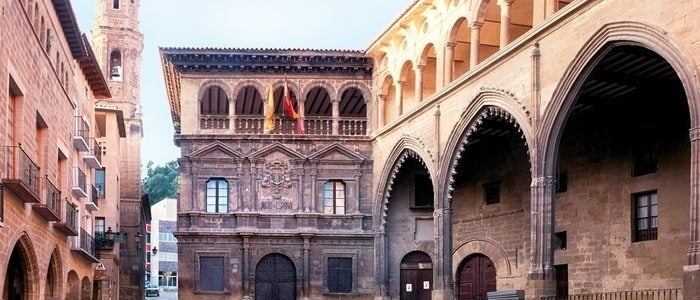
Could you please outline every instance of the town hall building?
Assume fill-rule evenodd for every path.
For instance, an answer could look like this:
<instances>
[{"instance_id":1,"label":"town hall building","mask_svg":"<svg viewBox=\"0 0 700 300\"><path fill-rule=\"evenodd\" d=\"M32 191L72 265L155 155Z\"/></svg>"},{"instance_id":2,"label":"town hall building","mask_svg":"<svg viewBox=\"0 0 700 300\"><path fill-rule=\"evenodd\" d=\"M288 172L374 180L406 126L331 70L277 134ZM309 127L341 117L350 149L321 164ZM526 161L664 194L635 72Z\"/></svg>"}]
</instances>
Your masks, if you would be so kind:
<instances>
[{"instance_id":1,"label":"town hall building","mask_svg":"<svg viewBox=\"0 0 700 300\"><path fill-rule=\"evenodd\" d=\"M176 140L181 152L177 226L179 299L446 299L607 297L612 298L697 299L700 294L700 88L697 73L700 56L700 5L697 1L475 0L416 0L361 51L290 49L160 48L160 52Z\"/></svg>"}]
</instances>

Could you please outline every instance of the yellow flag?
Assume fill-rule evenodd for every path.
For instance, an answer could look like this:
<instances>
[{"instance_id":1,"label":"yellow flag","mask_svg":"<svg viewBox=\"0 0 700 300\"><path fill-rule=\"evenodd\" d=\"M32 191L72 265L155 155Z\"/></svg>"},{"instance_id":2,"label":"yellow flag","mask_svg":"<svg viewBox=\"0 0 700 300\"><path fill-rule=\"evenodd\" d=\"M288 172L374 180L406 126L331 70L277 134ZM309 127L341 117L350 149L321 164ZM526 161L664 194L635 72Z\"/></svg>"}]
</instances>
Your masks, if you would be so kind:
<instances>
[{"instance_id":1,"label":"yellow flag","mask_svg":"<svg viewBox=\"0 0 700 300\"><path fill-rule=\"evenodd\" d=\"M265 110L265 120L264 133L270 133L274 130L275 126L274 121L274 111L275 113L274 101L273 88L271 84L270 85L268 91L268 95L267 104Z\"/></svg>"}]
</instances>

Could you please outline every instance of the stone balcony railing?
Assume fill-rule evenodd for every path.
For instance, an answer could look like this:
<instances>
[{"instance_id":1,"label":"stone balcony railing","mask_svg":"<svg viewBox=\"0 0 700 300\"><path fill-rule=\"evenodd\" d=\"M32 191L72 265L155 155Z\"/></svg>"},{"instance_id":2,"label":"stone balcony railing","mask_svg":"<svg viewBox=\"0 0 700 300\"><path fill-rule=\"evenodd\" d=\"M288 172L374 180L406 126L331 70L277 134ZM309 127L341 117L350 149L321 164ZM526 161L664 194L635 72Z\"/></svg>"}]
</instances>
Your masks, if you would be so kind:
<instances>
[{"instance_id":1,"label":"stone balcony railing","mask_svg":"<svg viewBox=\"0 0 700 300\"><path fill-rule=\"evenodd\" d=\"M239 212L223 214L199 212L191 212L187 213L180 213L178 217L178 229L185 231L191 228L198 230L208 230L220 232L253 232L262 233L269 232L294 234L299 232L314 233L340 234L349 233L355 234L370 233L372 224L371 216L360 214L336 215L328 215L317 213L301 213L285 215L260 213L256 212Z\"/></svg>"},{"instance_id":2,"label":"stone balcony railing","mask_svg":"<svg viewBox=\"0 0 700 300\"><path fill-rule=\"evenodd\" d=\"M262 134L285 135L292 135L296 134L297 120L284 117L282 118L278 117L274 119L275 128L268 133L266 133L264 128L265 120L263 116L238 116L216 115L201 115L199 125L201 130L215 130L219 133L226 133L242 135L258 135ZM366 118L337 117L337 118L317 116L305 116L303 121L304 131L304 135L329 135L352 136L364 136L368 134L368 122ZM334 119L336 124L334 129Z\"/></svg>"},{"instance_id":3,"label":"stone balcony railing","mask_svg":"<svg viewBox=\"0 0 700 300\"><path fill-rule=\"evenodd\" d=\"M577 294L557 296L543 297L540 299L545 300L619 300L682 300L683 296L680 289L651 289L649 290L623 291L596 293L584 294Z\"/></svg>"}]
</instances>

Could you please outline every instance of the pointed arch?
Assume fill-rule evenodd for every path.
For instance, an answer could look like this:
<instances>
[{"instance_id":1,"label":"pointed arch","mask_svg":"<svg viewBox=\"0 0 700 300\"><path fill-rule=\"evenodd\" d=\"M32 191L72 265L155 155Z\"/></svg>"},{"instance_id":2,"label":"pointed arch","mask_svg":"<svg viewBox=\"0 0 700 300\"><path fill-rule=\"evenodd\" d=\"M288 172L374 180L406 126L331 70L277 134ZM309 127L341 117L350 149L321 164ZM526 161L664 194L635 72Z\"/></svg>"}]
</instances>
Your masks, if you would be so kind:
<instances>
[{"instance_id":1,"label":"pointed arch","mask_svg":"<svg viewBox=\"0 0 700 300\"><path fill-rule=\"evenodd\" d=\"M412 157L419 161L428 171L434 187L436 187L436 169L432 155L426 150L422 142L414 138L410 137L404 136L396 144L385 161L394 162L391 164L386 164L379 177L378 192L378 198L376 202L373 215L377 223L374 224L383 232L386 221L388 207L388 203L393 187L394 180L398 174L402 165L407 158Z\"/></svg>"},{"instance_id":2,"label":"pointed arch","mask_svg":"<svg viewBox=\"0 0 700 300\"><path fill-rule=\"evenodd\" d=\"M46 287L44 292L46 296L46 299L59 299L59 295L63 295L63 283L64 281L62 277L63 272L63 268L60 253L58 246L56 246L52 252L47 272L46 281Z\"/></svg>"},{"instance_id":3,"label":"pointed arch","mask_svg":"<svg viewBox=\"0 0 700 300\"><path fill-rule=\"evenodd\" d=\"M459 123L456 124L453 130L450 134L446 146L445 157L449 158L449 163L441 175L442 190L445 191L442 199L444 207L448 208L452 196L454 175L462 153L469 141L469 137L477 130L479 125L487 118L496 117L500 118L512 124L522 135L527 149L532 149L534 135L533 130L530 126L529 112L523 107L513 95L502 90L482 88L482 90L470 103L463 113ZM533 157L531 157L532 151L528 151L528 157L532 168Z\"/></svg>"},{"instance_id":4,"label":"pointed arch","mask_svg":"<svg viewBox=\"0 0 700 300\"><path fill-rule=\"evenodd\" d=\"M20 236L15 243L8 258L9 262L6 262L7 270L4 270L5 274L5 286L11 280L16 283L21 283L19 287L22 291L16 291L27 299L33 299L39 295L39 267L35 249L32 242L26 232L22 232Z\"/></svg>"},{"instance_id":5,"label":"pointed arch","mask_svg":"<svg viewBox=\"0 0 700 300\"><path fill-rule=\"evenodd\" d=\"M685 54L684 48L675 43L662 29L640 22L621 21L606 24L594 33L577 54L565 71L552 96L552 100L545 110L543 117L540 137L545 142L543 151L537 151L544 157L538 157L537 161L543 162L539 177L555 174L559 141L565 125L568 114L573 108L579 90L603 54L616 45L634 45L646 48L656 53L668 62L673 68L680 80L687 98L691 128L700 126L699 106L700 96L700 84L697 77L697 71L687 68L697 64Z\"/></svg>"}]
</instances>

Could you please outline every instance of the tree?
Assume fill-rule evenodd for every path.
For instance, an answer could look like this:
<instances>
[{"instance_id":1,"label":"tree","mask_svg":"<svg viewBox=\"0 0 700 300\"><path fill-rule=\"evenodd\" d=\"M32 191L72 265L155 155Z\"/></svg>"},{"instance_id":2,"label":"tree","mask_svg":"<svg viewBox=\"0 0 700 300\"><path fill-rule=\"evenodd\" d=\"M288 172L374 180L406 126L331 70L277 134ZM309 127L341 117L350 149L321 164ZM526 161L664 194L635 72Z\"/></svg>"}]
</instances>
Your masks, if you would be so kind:
<instances>
[{"instance_id":1,"label":"tree","mask_svg":"<svg viewBox=\"0 0 700 300\"><path fill-rule=\"evenodd\" d=\"M151 205L155 204L165 198L175 198L179 187L179 166L176 160L168 162L163 165L154 166L153 162L149 161L147 165L146 177L142 179L142 188L145 193L148 193L150 199Z\"/></svg>"}]
</instances>

